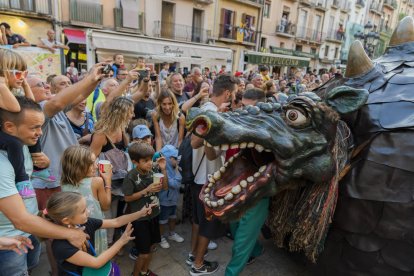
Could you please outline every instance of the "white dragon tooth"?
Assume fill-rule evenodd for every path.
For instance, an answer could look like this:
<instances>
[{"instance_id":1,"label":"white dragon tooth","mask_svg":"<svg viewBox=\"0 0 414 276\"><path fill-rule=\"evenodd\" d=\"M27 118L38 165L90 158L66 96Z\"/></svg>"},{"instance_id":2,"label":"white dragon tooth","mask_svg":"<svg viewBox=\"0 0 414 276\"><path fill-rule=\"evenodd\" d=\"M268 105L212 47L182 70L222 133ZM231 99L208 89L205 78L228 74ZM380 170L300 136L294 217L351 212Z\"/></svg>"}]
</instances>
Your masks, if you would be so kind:
<instances>
[{"instance_id":1,"label":"white dragon tooth","mask_svg":"<svg viewBox=\"0 0 414 276\"><path fill-rule=\"evenodd\" d=\"M221 172L220 171L216 171L213 176L214 180L219 180L221 176Z\"/></svg>"},{"instance_id":2,"label":"white dragon tooth","mask_svg":"<svg viewBox=\"0 0 414 276\"><path fill-rule=\"evenodd\" d=\"M243 149L247 147L247 143L246 142L242 142L241 144L240 142L240 148Z\"/></svg>"},{"instance_id":3,"label":"white dragon tooth","mask_svg":"<svg viewBox=\"0 0 414 276\"><path fill-rule=\"evenodd\" d=\"M224 199L228 201L231 201L229 200L233 199L234 196L231 192L227 194Z\"/></svg>"},{"instance_id":4,"label":"white dragon tooth","mask_svg":"<svg viewBox=\"0 0 414 276\"><path fill-rule=\"evenodd\" d=\"M218 151L219 149L220 151L220 146L214 146L214 150Z\"/></svg>"},{"instance_id":5,"label":"white dragon tooth","mask_svg":"<svg viewBox=\"0 0 414 276\"><path fill-rule=\"evenodd\" d=\"M267 176L269 179L270 175L271 174L266 174L266 178Z\"/></svg>"},{"instance_id":6,"label":"white dragon tooth","mask_svg":"<svg viewBox=\"0 0 414 276\"><path fill-rule=\"evenodd\" d=\"M258 144L257 145L256 143L255 148L258 152L262 152L264 149L264 147Z\"/></svg>"},{"instance_id":7,"label":"white dragon tooth","mask_svg":"<svg viewBox=\"0 0 414 276\"><path fill-rule=\"evenodd\" d=\"M215 183L215 179L214 179L213 175L209 174L208 175L208 179L210 183Z\"/></svg>"},{"instance_id":8,"label":"white dragon tooth","mask_svg":"<svg viewBox=\"0 0 414 276\"><path fill-rule=\"evenodd\" d=\"M210 207L211 207L211 201L209 200L205 202L207 203L206 204Z\"/></svg>"},{"instance_id":9,"label":"white dragon tooth","mask_svg":"<svg viewBox=\"0 0 414 276\"><path fill-rule=\"evenodd\" d=\"M213 186L213 183L210 182L207 187L210 188Z\"/></svg>"},{"instance_id":10,"label":"white dragon tooth","mask_svg":"<svg viewBox=\"0 0 414 276\"><path fill-rule=\"evenodd\" d=\"M208 194L207 192L204 196L205 198L209 198L210 196L209 192Z\"/></svg>"},{"instance_id":11,"label":"white dragon tooth","mask_svg":"<svg viewBox=\"0 0 414 276\"><path fill-rule=\"evenodd\" d=\"M227 161L226 164L225 162L223 166L224 166L226 169L228 165L229 165Z\"/></svg>"},{"instance_id":12,"label":"white dragon tooth","mask_svg":"<svg viewBox=\"0 0 414 276\"><path fill-rule=\"evenodd\" d=\"M229 158L228 162L231 163L234 161L234 157L233 156Z\"/></svg>"},{"instance_id":13,"label":"white dragon tooth","mask_svg":"<svg viewBox=\"0 0 414 276\"><path fill-rule=\"evenodd\" d=\"M254 142L250 142L247 144L247 148L254 148L255 147L255 143Z\"/></svg>"},{"instance_id":14,"label":"white dragon tooth","mask_svg":"<svg viewBox=\"0 0 414 276\"><path fill-rule=\"evenodd\" d=\"M238 149L239 148L239 144L236 144L234 143L230 145L230 149Z\"/></svg>"},{"instance_id":15,"label":"white dragon tooth","mask_svg":"<svg viewBox=\"0 0 414 276\"><path fill-rule=\"evenodd\" d=\"M224 205L224 199L219 199L217 202L218 205L220 206Z\"/></svg>"},{"instance_id":16,"label":"white dragon tooth","mask_svg":"<svg viewBox=\"0 0 414 276\"><path fill-rule=\"evenodd\" d=\"M220 149L223 150L228 150L229 149L229 145L228 144L225 144L221 145Z\"/></svg>"},{"instance_id":17,"label":"white dragon tooth","mask_svg":"<svg viewBox=\"0 0 414 276\"><path fill-rule=\"evenodd\" d=\"M273 152L269 149L265 149L265 152Z\"/></svg>"},{"instance_id":18,"label":"white dragon tooth","mask_svg":"<svg viewBox=\"0 0 414 276\"><path fill-rule=\"evenodd\" d=\"M259 169L260 174L261 173L265 171L266 169L266 165L263 166L262 165Z\"/></svg>"},{"instance_id":19,"label":"white dragon tooth","mask_svg":"<svg viewBox=\"0 0 414 276\"><path fill-rule=\"evenodd\" d=\"M205 197L204 201L207 203L207 202L211 200L207 197Z\"/></svg>"},{"instance_id":20,"label":"white dragon tooth","mask_svg":"<svg viewBox=\"0 0 414 276\"><path fill-rule=\"evenodd\" d=\"M204 140L204 145L208 147L213 147L208 141Z\"/></svg>"},{"instance_id":21,"label":"white dragon tooth","mask_svg":"<svg viewBox=\"0 0 414 276\"><path fill-rule=\"evenodd\" d=\"M242 180L241 182L240 180L240 185L242 188L246 188L248 183L247 182L246 180Z\"/></svg>"},{"instance_id":22,"label":"white dragon tooth","mask_svg":"<svg viewBox=\"0 0 414 276\"><path fill-rule=\"evenodd\" d=\"M220 169L220 172L223 173L224 173L226 169L223 165Z\"/></svg>"},{"instance_id":23,"label":"white dragon tooth","mask_svg":"<svg viewBox=\"0 0 414 276\"><path fill-rule=\"evenodd\" d=\"M210 188L205 188L204 192L206 193L206 194L210 192Z\"/></svg>"},{"instance_id":24,"label":"white dragon tooth","mask_svg":"<svg viewBox=\"0 0 414 276\"><path fill-rule=\"evenodd\" d=\"M218 205L216 201L211 201L211 207L215 208L215 207L219 206Z\"/></svg>"},{"instance_id":25,"label":"white dragon tooth","mask_svg":"<svg viewBox=\"0 0 414 276\"><path fill-rule=\"evenodd\" d=\"M237 194L241 192L241 186L239 185L235 185L237 186L234 186L231 190L232 193L236 195Z\"/></svg>"},{"instance_id":26,"label":"white dragon tooth","mask_svg":"<svg viewBox=\"0 0 414 276\"><path fill-rule=\"evenodd\" d=\"M253 176L250 176L246 179L248 183L249 181L250 183L254 181L254 177Z\"/></svg>"},{"instance_id":27,"label":"white dragon tooth","mask_svg":"<svg viewBox=\"0 0 414 276\"><path fill-rule=\"evenodd\" d=\"M255 178L259 177L260 173L258 172L257 171L254 175Z\"/></svg>"}]
</instances>

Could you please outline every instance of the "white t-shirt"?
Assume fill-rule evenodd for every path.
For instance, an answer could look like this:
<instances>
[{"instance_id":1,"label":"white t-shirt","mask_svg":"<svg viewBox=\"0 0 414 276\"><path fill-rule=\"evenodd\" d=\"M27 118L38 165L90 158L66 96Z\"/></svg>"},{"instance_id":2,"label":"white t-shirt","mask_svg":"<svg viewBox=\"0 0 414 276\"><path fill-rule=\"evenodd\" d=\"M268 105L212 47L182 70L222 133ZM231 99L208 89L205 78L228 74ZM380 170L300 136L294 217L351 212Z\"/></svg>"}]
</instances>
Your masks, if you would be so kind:
<instances>
[{"instance_id":1,"label":"white t-shirt","mask_svg":"<svg viewBox=\"0 0 414 276\"><path fill-rule=\"evenodd\" d=\"M221 156L212 161L208 160L204 153L204 146L197 149L193 149L193 158L192 162L193 174L196 173L198 166L199 168L194 180L195 184L204 185L208 181L207 176L208 174L212 174L218 170L219 170L223 163ZM199 108L204 111L210 110L215 111L218 110L217 106L211 102L207 102ZM219 154L222 152L220 151L217 153ZM202 162L201 164L200 166L200 162Z\"/></svg>"},{"instance_id":2,"label":"white t-shirt","mask_svg":"<svg viewBox=\"0 0 414 276\"><path fill-rule=\"evenodd\" d=\"M65 45L60 42L56 41L52 41L52 42L47 39L48 38L43 38L41 39L40 39L43 44L48 47L53 47L55 45L62 46Z\"/></svg>"}]
</instances>

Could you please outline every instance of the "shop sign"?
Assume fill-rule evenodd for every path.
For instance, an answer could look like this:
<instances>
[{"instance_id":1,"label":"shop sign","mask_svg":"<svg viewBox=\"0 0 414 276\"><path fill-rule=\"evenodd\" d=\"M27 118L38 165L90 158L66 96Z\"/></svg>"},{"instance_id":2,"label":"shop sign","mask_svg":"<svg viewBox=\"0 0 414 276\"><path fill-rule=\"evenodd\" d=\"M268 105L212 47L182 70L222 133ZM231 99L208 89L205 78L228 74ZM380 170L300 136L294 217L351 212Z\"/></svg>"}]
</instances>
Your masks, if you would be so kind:
<instances>
[{"instance_id":1,"label":"shop sign","mask_svg":"<svg viewBox=\"0 0 414 276\"><path fill-rule=\"evenodd\" d=\"M287 57L276 57L272 56L260 55L247 54L248 59L248 63L255 64L263 64L275 66L279 66L300 67L308 67L309 65L309 61L305 60L295 59Z\"/></svg>"},{"instance_id":2,"label":"shop sign","mask_svg":"<svg viewBox=\"0 0 414 276\"><path fill-rule=\"evenodd\" d=\"M169 46L164 46L164 54L169 55L175 56L177 57L181 57L184 53L184 51L178 47L173 48Z\"/></svg>"}]
</instances>

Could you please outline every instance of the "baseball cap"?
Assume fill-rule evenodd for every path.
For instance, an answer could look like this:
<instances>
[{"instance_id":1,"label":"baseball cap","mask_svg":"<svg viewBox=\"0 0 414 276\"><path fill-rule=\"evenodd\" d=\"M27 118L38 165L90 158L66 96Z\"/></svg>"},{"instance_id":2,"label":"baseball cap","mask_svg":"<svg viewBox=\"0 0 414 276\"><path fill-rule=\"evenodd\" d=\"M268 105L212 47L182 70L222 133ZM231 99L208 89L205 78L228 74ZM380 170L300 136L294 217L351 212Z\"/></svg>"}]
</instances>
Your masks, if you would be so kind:
<instances>
[{"instance_id":1,"label":"baseball cap","mask_svg":"<svg viewBox=\"0 0 414 276\"><path fill-rule=\"evenodd\" d=\"M237 71L236 70L235 77L239 77L243 75L243 72Z\"/></svg>"},{"instance_id":2,"label":"baseball cap","mask_svg":"<svg viewBox=\"0 0 414 276\"><path fill-rule=\"evenodd\" d=\"M141 139L147 136L153 136L148 127L144 125L138 125L134 127L132 134L133 139L136 138Z\"/></svg>"},{"instance_id":3,"label":"baseball cap","mask_svg":"<svg viewBox=\"0 0 414 276\"><path fill-rule=\"evenodd\" d=\"M178 157L178 150L172 145L165 145L161 150L162 155L168 158L171 157L179 158Z\"/></svg>"}]
</instances>

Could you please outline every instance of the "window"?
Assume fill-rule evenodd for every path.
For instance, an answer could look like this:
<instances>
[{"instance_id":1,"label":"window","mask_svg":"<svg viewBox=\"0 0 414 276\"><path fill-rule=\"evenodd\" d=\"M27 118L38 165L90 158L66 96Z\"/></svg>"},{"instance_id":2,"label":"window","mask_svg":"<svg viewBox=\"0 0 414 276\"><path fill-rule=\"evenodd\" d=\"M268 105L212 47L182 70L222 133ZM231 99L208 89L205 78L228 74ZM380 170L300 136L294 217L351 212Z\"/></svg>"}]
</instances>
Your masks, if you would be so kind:
<instances>
[{"instance_id":1,"label":"window","mask_svg":"<svg viewBox=\"0 0 414 276\"><path fill-rule=\"evenodd\" d=\"M317 52L316 48L311 48L310 53L312 54L316 54L316 50Z\"/></svg>"},{"instance_id":2,"label":"window","mask_svg":"<svg viewBox=\"0 0 414 276\"><path fill-rule=\"evenodd\" d=\"M299 52L302 52L303 48L302 45L296 45L295 50Z\"/></svg>"},{"instance_id":3,"label":"window","mask_svg":"<svg viewBox=\"0 0 414 276\"><path fill-rule=\"evenodd\" d=\"M261 40L261 44L260 48L262 52L265 52L267 47L267 39L264 37L262 37Z\"/></svg>"},{"instance_id":4,"label":"window","mask_svg":"<svg viewBox=\"0 0 414 276\"><path fill-rule=\"evenodd\" d=\"M272 1L266 0L265 4L264 5L264 15L262 15L266 18L270 18L271 2Z\"/></svg>"},{"instance_id":5,"label":"window","mask_svg":"<svg viewBox=\"0 0 414 276\"><path fill-rule=\"evenodd\" d=\"M222 37L226 38L235 39L236 37L236 30L234 27L236 12L231 10L229 10L222 8L221 11L220 29L220 33L219 36Z\"/></svg>"},{"instance_id":6,"label":"window","mask_svg":"<svg viewBox=\"0 0 414 276\"><path fill-rule=\"evenodd\" d=\"M285 43L284 42L280 42L280 48L284 48L285 47Z\"/></svg>"},{"instance_id":7,"label":"window","mask_svg":"<svg viewBox=\"0 0 414 276\"><path fill-rule=\"evenodd\" d=\"M325 46L325 50L324 55L326 57L328 57L329 53L329 46Z\"/></svg>"},{"instance_id":8,"label":"window","mask_svg":"<svg viewBox=\"0 0 414 276\"><path fill-rule=\"evenodd\" d=\"M339 49L337 46L335 49L335 53L334 58L337 59L339 58Z\"/></svg>"}]
</instances>

